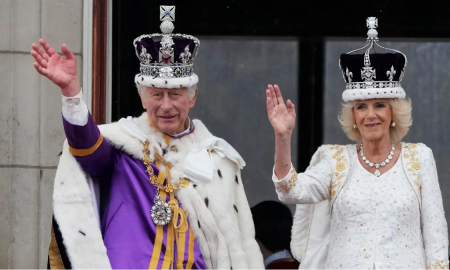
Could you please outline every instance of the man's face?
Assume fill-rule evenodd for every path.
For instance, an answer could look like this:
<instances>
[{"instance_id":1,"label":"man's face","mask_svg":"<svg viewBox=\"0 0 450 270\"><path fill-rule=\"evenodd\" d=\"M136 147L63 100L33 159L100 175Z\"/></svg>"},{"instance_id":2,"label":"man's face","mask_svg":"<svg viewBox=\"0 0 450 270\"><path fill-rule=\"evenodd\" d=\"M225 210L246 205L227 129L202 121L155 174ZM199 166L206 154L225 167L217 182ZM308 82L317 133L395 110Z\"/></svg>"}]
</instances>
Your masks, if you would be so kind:
<instances>
[{"instance_id":1,"label":"man's face","mask_svg":"<svg viewBox=\"0 0 450 270\"><path fill-rule=\"evenodd\" d=\"M173 89L148 87L141 97L143 107L147 110L148 116L153 127L164 133L173 134L177 134L183 132L187 127L187 118L190 108L194 108L197 92L196 90L194 97L190 99L189 97L187 88L177 88Z\"/></svg>"}]
</instances>

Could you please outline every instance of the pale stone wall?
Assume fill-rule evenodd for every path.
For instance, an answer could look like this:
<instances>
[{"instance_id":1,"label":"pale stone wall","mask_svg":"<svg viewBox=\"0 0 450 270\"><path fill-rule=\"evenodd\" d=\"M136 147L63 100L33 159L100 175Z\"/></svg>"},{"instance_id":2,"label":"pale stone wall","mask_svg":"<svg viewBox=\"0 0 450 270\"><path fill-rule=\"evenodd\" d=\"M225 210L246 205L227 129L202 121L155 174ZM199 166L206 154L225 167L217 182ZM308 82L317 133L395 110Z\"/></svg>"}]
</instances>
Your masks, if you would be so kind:
<instances>
[{"instance_id":1,"label":"pale stone wall","mask_svg":"<svg viewBox=\"0 0 450 270\"><path fill-rule=\"evenodd\" d=\"M59 51L61 43L66 43L75 54L78 61L80 81L82 76L82 62L83 0L0 0L0 207L0 268L46 268L52 210L51 206L54 175L64 137L61 118L61 101L59 89L37 73L33 66L34 58L30 55L31 45L41 37L45 39Z\"/></svg>"}]
</instances>

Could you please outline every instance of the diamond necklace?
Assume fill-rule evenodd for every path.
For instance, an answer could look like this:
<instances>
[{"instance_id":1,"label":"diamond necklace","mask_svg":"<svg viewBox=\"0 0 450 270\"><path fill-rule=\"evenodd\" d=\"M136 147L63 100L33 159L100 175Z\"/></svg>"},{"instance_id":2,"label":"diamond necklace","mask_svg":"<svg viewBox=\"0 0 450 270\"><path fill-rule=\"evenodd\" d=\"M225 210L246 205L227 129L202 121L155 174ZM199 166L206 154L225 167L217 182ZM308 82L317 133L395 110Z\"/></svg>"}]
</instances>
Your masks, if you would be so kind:
<instances>
[{"instance_id":1,"label":"diamond necklace","mask_svg":"<svg viewBox=\"0 0 450 270\"><path fill-rule=\"evenodd\" d=\"M383 162L375 164L375 163L369 161L365 156L363 152L363 144L360 145L360 154L362 158L363 161L371 167L374 167L375 165L376 170L374 174L375 176L379 177L381 174L379 170L380 166L383 167L391 161L389 160L392 160L394 153L395 149L395 145L393 142L391 150L388 156Z\"/></svg>"}]
</instances>

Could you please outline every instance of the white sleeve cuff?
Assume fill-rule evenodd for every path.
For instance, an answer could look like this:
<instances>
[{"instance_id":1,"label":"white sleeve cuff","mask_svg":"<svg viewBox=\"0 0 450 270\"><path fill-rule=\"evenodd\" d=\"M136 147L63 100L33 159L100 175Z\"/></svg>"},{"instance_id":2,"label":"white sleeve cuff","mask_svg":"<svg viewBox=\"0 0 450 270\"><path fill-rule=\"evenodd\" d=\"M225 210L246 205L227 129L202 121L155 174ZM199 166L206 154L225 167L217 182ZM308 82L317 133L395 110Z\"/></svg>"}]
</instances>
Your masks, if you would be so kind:
<instances>
[{"instance_id":1,"label":"white sleeve cuff","mask_svg":"<svg viewBox=\"0 0 450 270\"><path fill-rule=\"evenodd\" d=\"M293 173L291 172L295 172L295 169L291 163L291 167L287 175L281 179L279 179L276 175L274 169L275 169L275 165L273 168L273 170L272 179L274 183L278 183L280 182L289 180L292 176Z\"/></svg>"},{"instance_id":2,"label":"white sleeve cuff","mask_svg":"<svg viewBox=\"0 0 450 270\"><path fill-rule=\"evenodd\" d=\"M83 99L82 88L77 95L73 97L67 97L62 94L62 114L66 121L74 125L82 126L87 125L89 112L86 104Z\"/></svg>"}]
</instances>

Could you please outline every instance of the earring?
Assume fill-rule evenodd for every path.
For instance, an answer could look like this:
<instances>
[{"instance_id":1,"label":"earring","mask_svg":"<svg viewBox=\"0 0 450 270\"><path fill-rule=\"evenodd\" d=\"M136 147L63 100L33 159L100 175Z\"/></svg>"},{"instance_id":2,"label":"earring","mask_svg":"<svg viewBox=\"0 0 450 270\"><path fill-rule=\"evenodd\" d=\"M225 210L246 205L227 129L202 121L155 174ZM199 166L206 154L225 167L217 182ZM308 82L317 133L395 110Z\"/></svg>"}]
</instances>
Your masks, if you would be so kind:
<instances>
[{"instance_id":1,"label":"earring","mask_svg":"<svg viewBox=\"0 0 450 270\"><path fill-rule=\"evenodd\" d=\"M396 126L396 123L394 122L392 122L391 126L394 127Z\"/></svg>"},{"instance_id":2,"label":"earring","mask_svg":"<svg viewBox=\"0 0 450 270\"><path fill-rule=\"evenodd\" d=\"M356 129L357 127L356 123L355 125L354 123L353 128Z\"/></svg>"}]
</instances>

